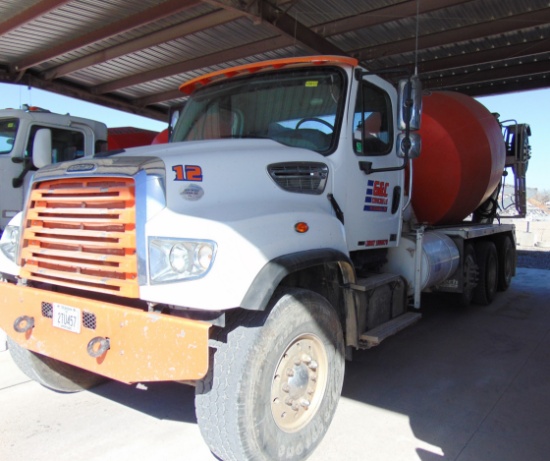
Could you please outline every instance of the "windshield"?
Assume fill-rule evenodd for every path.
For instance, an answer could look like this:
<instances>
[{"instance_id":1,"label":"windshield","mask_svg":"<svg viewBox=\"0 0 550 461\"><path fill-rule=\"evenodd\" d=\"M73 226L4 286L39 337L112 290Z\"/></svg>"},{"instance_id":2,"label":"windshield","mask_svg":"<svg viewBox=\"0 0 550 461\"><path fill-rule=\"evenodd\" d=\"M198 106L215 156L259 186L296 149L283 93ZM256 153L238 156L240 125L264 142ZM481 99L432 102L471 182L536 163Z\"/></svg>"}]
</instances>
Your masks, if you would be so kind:
<instances>
[{"instance_id":1,"label":"windshield","mask_svg":"<svg viewBox=\"0 0 550 461\"><path fill-rule=\"evenodd\" d=\"M0 119L0 154L8 154L12 151L17 133L18 125L19 120L15 118L10 118L8 119Z\"/></svg>"},{"instance_id":2,"label":"windshield","mask_svg":"<svg viewBox=\"0 0 550 461\"><path fill-rule=\"evenodd\" d=\"M264 138L271 139L286 145L309 149L325 154L332 152L336 147L336 141L342 118L345 86L345 75L342 70L334 67L317 67L304 69L283 70L228 80L196 91L189 100L175 128L172 141L180 141L231 138Z\"/></svg>"}]
</instances>

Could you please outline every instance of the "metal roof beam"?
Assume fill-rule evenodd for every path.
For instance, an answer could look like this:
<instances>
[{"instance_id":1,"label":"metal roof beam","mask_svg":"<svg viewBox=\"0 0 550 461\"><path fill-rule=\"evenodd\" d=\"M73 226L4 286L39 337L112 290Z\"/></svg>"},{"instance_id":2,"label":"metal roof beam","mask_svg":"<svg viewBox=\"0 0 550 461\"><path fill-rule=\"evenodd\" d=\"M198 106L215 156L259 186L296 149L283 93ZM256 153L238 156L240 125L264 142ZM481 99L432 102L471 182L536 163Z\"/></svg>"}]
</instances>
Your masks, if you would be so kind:
<instances>
[{"instance_id":1,"label":"metal roof beam","mask_svg":"<svg viewBox=\"0 0 550 461\"><path fill-rule=\"evenodd\" d=\"M4 72L0 71L0 80L9 83L17 83L24 84L31 87L46 90L58 94L105 106L111 108L161 121L166 122L168 117L167 111L159 108L149 107L136 107L132 101L122 98L114 96L93 95L85 88L63 80L53 82L43 80L42 78L26 73L19 82L14 82L12 76Z\"/></svg>"},{"instance_id":2,"label":"metal roof beam","mask_svg":"<svg viewBox=\"0 0 550 461\"><path fill-rule=\"evenodd\" d=\"M248 17L253 23L258 23L260 19L258 11L258 0L201 0L205 3L218 8L222 8L228 11L236 13L240 13L240 15Z\"/></svg>"},{"instance_id":3,"label":"metal roof beam","mask_svg":"<svg viewBox=\"0 0 550 461\"><path fill-rule=\"evenodd\" d=\"M316 33L320 34L325 37L349 32L409 17L415 17L417 12L417 0L405 0L405 1L370 11L350 17L343 18L339 20L329 22L310 28ZM422 0L418 6L418 13L423 14L442 9L470 2L473 0Z\"/></svg>"},{"instance_id":4,"label":"metal roof beam","mask_svg":"<svg viewBox=\"0 0 550 461\"><path fill-rule=\"evenodd\" d=\"M27 23L69 2L72 0L43 0L36 3L30 7L25 9L20 13L0 23L0 35L4 35L17 28L22 26Z\"/></svg>"},{"instance_id":5,"label":"metal roof beam","mask_svg":"<svg viewBox=\"0 0 550 461\"><path fill-rule=\"evenodd\" d=\"M292 39L285 36L280 36L276 37L272 37L249 44L229 49L222 50L218 52L203 56L144 72L96 86L90 90L95 94L104 94L150 81L159 79L207 67L224 62L232 61L242 58L283 48L292 45ZM162 99L154 102L162 102Z\"/></svg>"},{"instance_id":6,"label":"metal roof beam","mask_svg":"<svg viewBox=\"0 0 550 461\"><path fill-rule=\"evenodd\" d=\"M544 25L550 22L550 8L543 8L543 9L522 14L512 17L506 17L495 20L449 30L442 32L418 37L418 44L420 49L426 49L464 41L472 40L510 32L516 30ZM412 38L399 41L357 50L350 52L351 55L356 57L361 61L370 61L368 60L414 51L416 42L416 38Z\"/></svg>"},{"instance_id":7,"label":"metal roof beam","mask_svg":"<svg viewBox=\"0 0 550 461\"><path fill-rule=\"evenodd\" d=\"M136 28L191 8L197 5L201 4L201 0L169 0L156 6L142 11L124 19L111 24L55 46L34 54L18 62L13 65L14 70L18 72L37 65L83 47L120 34Z\"/></svg>"},{"instance_id":8,"label":"metal roof beam","mask_svg":"<svg viewBox=\"0 0 550 461\"><path fill-rule=\"evenodd\" d=\"M261 24L270 25L276 32L284 34L292 38L310 51L315 54L340 55L347 56L347 53L307 27L288 14L266 2L262 2L260 6L260 12L263 23Z\"/></svg>"},{"instance_id":9,"label":"metal roof beam","mask_svg":"<svg viewBox=\"0 0 550 461\"><path fill-rule=\"evenodd\" d=\"M485 83L481 84L473 85L466 87L460 88L460 92L467 94L474 97L481 96L485 96L525 91L542 89L550 87L550 73L547 74L532 76L524 78L518 78L511 80Z\"/></svg>"},{"instance_id":10,"label":"metal roof beam","mask_svg":"<svg viewBox=\"0 0 550 461\"><path fill-rule=\"evenodd\" d=\"M327 54L346 55L345 52L289 15L281 7L275 6L268 0L203 0L204 2L212 5L221 7L230 11L238 11L249 18L255 23L271 28L277 35L281 33L290 37L314 54Z\"/></svg>"},{"instance_id":11,"label":"metal roof beam","mask_svg":"<svg viewBox=\"0 0 550 461\"><path fill-rule=\"evenodd\" d=\"M546 39L542 39L534 42L528 42L488 49L465 54L457 55L426 61L420 61L418 67L421 74L440 71L485 64L496 63L509 59L513 59L531 57L550 52L550 40Z\"/></svg>"},{"instance_id":12,"label":"metal roof beam","mask_svg":"<svg viewBox=\"0 0 550 461\"><path fill-rule=\"evenodd\" d=\"M456 55L452 55L441 57L432 57L426 60L419 56L418 70L421 75L436 72L446 72L453 69L457 69L499 62L505 60L523 58L531 58L546 53L550 53L550 40L546 39L542 39L534 41L525 42ZM374 62L369 66L369 70L376 72L384 69L383 63L378 62ZM412 69L414 65L414 61L412 57L408 63L391 68L393 69Z\"/></svg>"},{"instance_id":13,"label":"metal roof beam","mask_svg":"<svg viewBox=\"0 0 550 461\"><path fill-rule=\"evenodd\" d=\"M54 79L77 71L81 69L105 62L109 60L176 39L205 29L211 27L235 20L240 17L240 13L234 13L223 10L219 10L183 23L178 24L121 44L100 51L69 62L48 70L43 73L44 78L48 80Z\"/></svg>"},{"instance_id":14,"label":"metal roof beam","mask_svg":"<svg viewBox=\"0 0 550 461\"><path fill-rule=\"evenodd\" d=\"M474 85L487 84L491 82L520 78L526 78L537 75L549 75L550 64L549 59L545 59L544 61L518 64L513 66L505 66L484 70L465 70L455 75L442 77L436 76L424 78L422 80L424 89L447 89L470 85Z\"/></svg>"},{"instance_id":15,"label":"metal roof beam","mask_svg":"<svg viewBox=\"0 0 550 461\"><path fill-rule=\"evenodd\" d=\"M165 92L159 93L141 98L134 99L133 104L138 107L146 107L152 104L177 99L186 96L178 90L180 89L173 89Z\"/></svg>"}]
</instances>

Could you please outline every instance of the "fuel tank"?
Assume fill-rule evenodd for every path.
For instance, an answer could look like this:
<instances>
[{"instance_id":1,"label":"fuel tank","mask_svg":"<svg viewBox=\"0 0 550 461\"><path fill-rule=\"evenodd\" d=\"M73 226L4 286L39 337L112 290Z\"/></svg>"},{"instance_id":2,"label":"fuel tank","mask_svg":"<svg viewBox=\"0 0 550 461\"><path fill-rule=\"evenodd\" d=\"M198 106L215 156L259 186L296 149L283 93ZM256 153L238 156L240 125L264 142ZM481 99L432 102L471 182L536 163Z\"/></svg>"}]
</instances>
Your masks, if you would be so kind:
<instances>
[{"instance_id":1,"label":"fuel tank","mask_svg":"<svg viewBox=\"0 0 550 461\"><path fill-rule=\"evenodd\" d=\"M421 266L419 284L422 289L431 287L440 283L449 278L457 269L459 262L459 253L458 249L450 237L438 231L431 231L424 234L422 243ZM401 240L399 246L388 249L387 261L384 267L384 271L398 274L406 279L409 290L409 294L413 294L415 278L415 254L417 246L414 238L410 236L404 236Z\"/></svg>"},{"instance_id":2,"label":"fuel tank","mask_svg":"<svg viewBox=\"0 0 550 461\"><path fill-rule=\"evenodd\" d=\"M490 196L498 185L504 169L506 153L505 146L500 126L495 116L484 106L471 97L459 93L449 92L430 92L423 96L421 135L422 139L422 148L420 157L414 161L413 176L412 205L419 221L434 225L445 225L459 223L471 213Z\"/></svg>"}]
</instances>

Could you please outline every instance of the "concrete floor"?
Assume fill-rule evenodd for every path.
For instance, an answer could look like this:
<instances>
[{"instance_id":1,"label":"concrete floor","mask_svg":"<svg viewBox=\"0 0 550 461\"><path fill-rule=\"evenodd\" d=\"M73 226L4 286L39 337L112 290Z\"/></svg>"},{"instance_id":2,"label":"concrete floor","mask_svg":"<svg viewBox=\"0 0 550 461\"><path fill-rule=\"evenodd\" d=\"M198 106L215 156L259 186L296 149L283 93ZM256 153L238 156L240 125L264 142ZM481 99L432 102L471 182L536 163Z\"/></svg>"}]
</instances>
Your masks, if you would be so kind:
<instances>
[{"instance_id":1,"label":"concrete floor","mask_svg":"<svg viewBox=\"0 0 550 461\"><path fill-rule=\"evenodd\" d=\"M343 395L334 420L325 439L310 459L314 461L359 460L379 461L438 460L476 461L547 461L550 457L550 270L520 269L508 293L500 294L491 306L462 309L448 306L440 300L430 299L420 322L371 350L356 353L354 361L347 366ZM49 391L30 381L16 368L7 352L0 352L0 461L66 461L215 460L200 437L193 409L193 389L174 383L151 384L147 389L110 382L90 392L65 395Z\"/></svg>"}]
</instances>

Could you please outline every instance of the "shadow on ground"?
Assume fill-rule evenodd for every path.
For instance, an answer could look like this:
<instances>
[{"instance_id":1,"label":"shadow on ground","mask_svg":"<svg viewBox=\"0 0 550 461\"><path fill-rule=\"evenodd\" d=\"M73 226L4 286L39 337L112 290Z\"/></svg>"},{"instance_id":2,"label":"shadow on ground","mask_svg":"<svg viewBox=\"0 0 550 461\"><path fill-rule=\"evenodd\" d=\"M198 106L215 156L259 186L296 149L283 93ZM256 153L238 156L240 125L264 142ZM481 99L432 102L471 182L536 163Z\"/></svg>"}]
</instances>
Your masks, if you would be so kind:
<instances>
[{"instance_id":1,"label":"shadow on ground","mask_svg":"<svg viewBox=\"0 0 550 461\"><path fill-rule=\"evenodd\" d=\"M194 388L189 386L174 382L159 382L135 385L128 385L114 381L110 381L91 390L95 394L120 404L127 406L161 420L170 420L180 422L197 423L194 406Z\"/></svg>"},{"instance_id":2,"label":"shadow on ground","mask_svg":"<svg viewBox=\"0 0 550 461\"><path fill-rule=\"evenodd\" d=\"M343 397L373 407L406 416L415 439L440 449L440 454L419 448L408 459L434 460L489 461L546 460L550 447L550 398L550 309L547 303L550 295L550 271L519 269L517 277L508 292L497 294L496 300L489 306L455 307L444 298L429 296L424 297L423 320L371 350L355 352L353 362L347 363ZM155 383L147 385L147 389L110 382L93 390L96 394L159 419L195 423L193 388L176 383ZM358 413L356 424L367 430L377 424L376 420L362 420ZM384 434L388 444L394 443L391 429ZM369 458L369 446L364 449L365 459Z\"/></svg>"}]
</instances>

